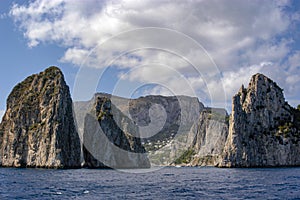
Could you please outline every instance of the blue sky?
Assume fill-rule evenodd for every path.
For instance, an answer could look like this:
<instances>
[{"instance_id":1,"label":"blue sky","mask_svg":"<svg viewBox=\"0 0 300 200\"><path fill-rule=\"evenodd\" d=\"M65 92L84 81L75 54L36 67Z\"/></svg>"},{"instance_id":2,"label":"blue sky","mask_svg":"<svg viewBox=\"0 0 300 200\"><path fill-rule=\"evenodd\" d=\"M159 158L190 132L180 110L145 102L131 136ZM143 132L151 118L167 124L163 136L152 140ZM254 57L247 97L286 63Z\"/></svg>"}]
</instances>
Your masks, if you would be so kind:
<instances>
[{"instance_id":1,"label":"blue sky","mask_svg":"<svg viewBox=\"0 0 300 200\"><path fill-rule=\"evenodd\" d=\"M230 113L231 96L236 93L241 84L248 84L251 75L259 72L265 74L277 82L284 90L286 98L293 106L300 104L300 13L300 1L241 1L237 0L221 1L100 1L93 0L83 1L46 0L30 1L8 1L1 1L0 8L1 71L0 76L0 111L5 110L6 99L13 87L29 75L43 71L46 67L54 65L61 68L75 100L89 99L93 92L102 91L128 97L151 94L198 96L201 101L208 105L227 108Z\"/></svg>"}]
</instances>

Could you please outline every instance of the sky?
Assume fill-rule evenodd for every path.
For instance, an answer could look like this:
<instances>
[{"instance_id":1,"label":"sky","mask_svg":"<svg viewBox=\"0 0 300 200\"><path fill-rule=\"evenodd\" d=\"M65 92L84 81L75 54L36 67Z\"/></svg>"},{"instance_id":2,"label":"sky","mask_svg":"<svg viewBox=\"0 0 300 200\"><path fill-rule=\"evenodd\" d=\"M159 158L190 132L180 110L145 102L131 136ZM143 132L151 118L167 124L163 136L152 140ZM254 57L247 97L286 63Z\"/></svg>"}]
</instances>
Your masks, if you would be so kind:
<instances>
[{"instance_id":1,"label":"sky","mask_svg":"<svg viewBox=\"0 0 300 200\"><path fill-rule=\"evenodd\" d=\"M31 74L38 73L50 66L57 66L63 71L74 101L90 99L95 92L104 92L131 98L152 94L169 95L182 95L197 96L206 106L222 107L231 112L231 100L243 83L247 86L252 74L262 73L274 80L283 89L287 101L293 106L300 104L300 1L281 0L277 1L257 0L206 0L190 1L174 0L166 1L162 0L106 1L88 0L84 1L70 0L61 0L13 1L7 0L0 3L0 70L0 117L6 108L6 99L14 86Z\"/></svg>"}]
</instances>

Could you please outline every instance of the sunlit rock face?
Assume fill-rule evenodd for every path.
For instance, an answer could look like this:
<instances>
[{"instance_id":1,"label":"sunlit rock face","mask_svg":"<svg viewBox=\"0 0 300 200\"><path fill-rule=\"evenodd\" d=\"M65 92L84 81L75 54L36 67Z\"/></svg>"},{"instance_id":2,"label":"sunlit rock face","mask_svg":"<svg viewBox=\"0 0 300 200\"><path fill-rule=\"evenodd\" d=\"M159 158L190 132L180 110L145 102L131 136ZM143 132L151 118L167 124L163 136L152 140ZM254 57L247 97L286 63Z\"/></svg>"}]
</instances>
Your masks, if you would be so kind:
<instances>
[{"instance_id":1,"label":"sunlit rock face","mask_svg":"<svg viewBox=\"0 0 300 200\"><path fill-rule=\"evenodd\" d=\"M218 164L218 161L223 151L224 147L228 134L228 115L225 109L206 108L202 111L196 124L191 128L190 133L190 137L189 142L192 138L192 144L190 149L192 150L194 154L190 160L186 165L195 166L214 166Z\"/></svg>"},{"instance_id":2,"label":"sunlit rock face","mask_svg":"<svg viewBox=\"0 0 300 200\"><path fill-rule=\"evenodd\" d=\"M255 74L252 78L249 84L248 88L241 87L238 93L233 97L232 110L230 120L229 133L224 150L222 159L219 164L220 167L250 167L283 166L291 166L300 165L300 143L298 118L299 112L293 108L285 101L282 90L277 84L262 74Z\"/></svg>"},{"instance_id":3,"label":"sunlit rock face","mask_svg":"<svg viewBox=\"0 0 300 200\"><path fill-rule=\"evenodd\" d=\"M57 67L50 67L43 72L30 76L16 86L7 99L7 108L0 127L0 162L2 166L9 167L30 167L53 168L75 168L80 167L80 142L73 118L72 101L69 90L62 73Z\"/></svg>"}]
</instances>

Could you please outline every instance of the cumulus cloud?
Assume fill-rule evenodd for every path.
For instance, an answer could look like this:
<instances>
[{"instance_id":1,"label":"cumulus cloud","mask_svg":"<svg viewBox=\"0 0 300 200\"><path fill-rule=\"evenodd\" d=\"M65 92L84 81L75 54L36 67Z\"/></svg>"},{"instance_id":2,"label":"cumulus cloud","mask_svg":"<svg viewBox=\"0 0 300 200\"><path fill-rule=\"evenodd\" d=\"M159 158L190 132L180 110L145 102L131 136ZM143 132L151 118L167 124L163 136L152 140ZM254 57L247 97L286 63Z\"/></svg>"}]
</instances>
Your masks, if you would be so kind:
<instances>
[{"instance_id":1,"label":"cumulus cloud","mask_svg":"<svg viewBox=\"0 0 300 200\"><path fill-rule=\"evenodd\" d=\"M209 1L154 1L150 0L140 1L102 1L92 0L83 2L58 0L53 1L37 0L23 5L13 4L10 15L23 32L28 42L28 46L33 48L41 43L55 43L66 49L60 61L71 63L83 67L90 67L102 69L113 64L120 72L119 76L122 80L146 82L153 82L158 81L166 87L172 88L181 94L192 94L185 88L191 88L200 98L209 99L213 97L216 101L223 101L224 92L219 90L225 90L228 101L232 95L242 83L246 84L251 75L258 72L264 72L272 77L277 77L285 73L286 79L278 81L285 87L299 82L295 74L299 73L299 52L295 52L291 49L292 39L287 37L286 33L295 20L299 20L299 15L295 13L287 13L285 8L289 5L289 1L256 1L250 0L242 1L238 0L222 1L215 0ZM291 94L300 88L290 86L286 94ZM156 87L151 92L160 93L166 93L164 89ZM146 29L142 32L143 27L157 27L160 29ZM183 78L174 78L174 73L181 74ZM199 46L194 46L191 41L195 42ZM285 65L291 65L287 70Z\"/></svg>"},{"instance_id":2,"label":"cumulus cloud","mask_svg":"<svg viewBox=\"0 0 300 200\"><path fill-rule=\"evenodd\" d=\"M290 100L294 106L300 104L299 98L300 84L300 78L299 74L300 70L300 51L297 51L292 54L289 57L285 66L287 69L285 75L286 78L284 84L287 91L286 92L289 96Z\"/></svg>"}]
</instances>

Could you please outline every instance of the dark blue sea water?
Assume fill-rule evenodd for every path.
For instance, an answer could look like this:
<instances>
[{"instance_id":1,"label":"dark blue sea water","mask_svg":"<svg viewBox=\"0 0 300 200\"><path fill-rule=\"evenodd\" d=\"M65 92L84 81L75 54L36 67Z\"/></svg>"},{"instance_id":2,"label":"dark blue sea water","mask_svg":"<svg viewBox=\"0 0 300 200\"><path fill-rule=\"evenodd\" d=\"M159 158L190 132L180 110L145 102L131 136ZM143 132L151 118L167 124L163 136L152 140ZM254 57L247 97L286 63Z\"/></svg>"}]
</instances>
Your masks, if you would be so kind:
<instances>
[{"instance_id":1,"label":"dark blue sea water","mask_svg":"<svg viewBox=\"0 0 300 200\"><path fill-rule=\"evenodd\" d=\"M0 199L107 199L300 199L300 168L278 168L256 169L222 169L210 167L198 168L191 168L187 167L181 168L166 167L152 172L144 173L131 173L112 170L96 170L88 169L66 170L24 169L0 168Z\"/></svg>"}]
</instances>

